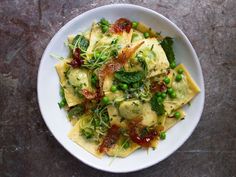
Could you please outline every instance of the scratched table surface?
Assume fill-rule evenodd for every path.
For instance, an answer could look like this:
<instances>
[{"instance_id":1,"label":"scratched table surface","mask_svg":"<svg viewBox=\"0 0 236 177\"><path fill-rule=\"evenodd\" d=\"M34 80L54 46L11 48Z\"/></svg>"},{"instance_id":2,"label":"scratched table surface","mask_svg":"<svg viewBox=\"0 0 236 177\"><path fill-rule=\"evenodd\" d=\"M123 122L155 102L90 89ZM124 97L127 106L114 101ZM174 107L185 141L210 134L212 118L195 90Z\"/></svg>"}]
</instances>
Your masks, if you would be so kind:
<instances>
[{"instance_id":1,"label":"scratched table surface","mask_svg":"<svg viewBox=\"0 0 236 177\"><path fill-rule=\"evenodd\" d=\"M211 177L231 177L236 176L236 69L236 0L171 0L167 1L157 0L142 0L138 1L130 0L99 0L93 1L71 0L50 1L46 0L0 0L0 7L0 125L0 177L82 177L86 176L93 177L117 176L140 177ZM84 164L73 157L56 141L46 126L40 113L37 101L37 93L36 89L38 68L42 54L49 41L53 36L63 25L74 17L86 11L99 6L114 3L131 3L150 8L164 15L179 26L189 38L199 57L205 78L206 98L203 114L197 127L186 143L167 159L158 164L144 170L127 174L115 174L99 171Z\"/></svg>"}]
</instances>

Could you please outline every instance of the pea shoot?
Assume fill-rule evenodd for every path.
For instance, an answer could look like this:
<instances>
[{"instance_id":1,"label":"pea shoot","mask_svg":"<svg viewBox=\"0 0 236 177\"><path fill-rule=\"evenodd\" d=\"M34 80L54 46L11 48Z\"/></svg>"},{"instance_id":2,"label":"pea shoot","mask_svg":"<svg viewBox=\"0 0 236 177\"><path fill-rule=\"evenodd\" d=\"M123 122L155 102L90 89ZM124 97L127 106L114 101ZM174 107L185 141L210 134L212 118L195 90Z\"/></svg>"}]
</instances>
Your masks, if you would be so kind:
<instances>
[{"instance_id":1,"label":"pea shoot","mask_svg":"<svg viewBox=\"0 0 236 177\"><path fill-rule=\"evenodd\" d=\"M145 39L146 38L150 37L150 34L148 32L144 32L143 34Z\"/></svg>"},{"instance_id":2,"label":"pea shoot","mask_svg":"<svg viewBox=\"0 0 236 177\"><path fill-rule=\"evenodd\" d=\"M124 150L125 149L127 149L131 146L130 145L129 141L126 141L123 145Z\"/></svg>"},{"instance_id":3,"label":"pea shoot","mask_svg":"<svg viewBox=\"0 0 236 177\"><path fill-rule=\"evenodd\" d=\"M107 56L105 55L103 55L100 57L102 61L105 61L107 58Z\"/></svg>"},{"instance_id":4,"label":"pea shoot","mask_svg":"<svg viewBox=\"0 0 236 177\"><path fill-rule=\"evenodd\" d=\"M99 58L100 56L100 52L96 51L95 50L95 55L94 53L95 58Z\"/></svg>"},{"instance_id":5,"label":"pea shoot","mask_svg":"<svg viewBox=\"0 0 236 177\"><path fill-rule=\"evenodd\" d=\"M160 135L160 139L164 140L165 138L166 140L166 132L161 132Z\"/></svg>"}]
</instances>

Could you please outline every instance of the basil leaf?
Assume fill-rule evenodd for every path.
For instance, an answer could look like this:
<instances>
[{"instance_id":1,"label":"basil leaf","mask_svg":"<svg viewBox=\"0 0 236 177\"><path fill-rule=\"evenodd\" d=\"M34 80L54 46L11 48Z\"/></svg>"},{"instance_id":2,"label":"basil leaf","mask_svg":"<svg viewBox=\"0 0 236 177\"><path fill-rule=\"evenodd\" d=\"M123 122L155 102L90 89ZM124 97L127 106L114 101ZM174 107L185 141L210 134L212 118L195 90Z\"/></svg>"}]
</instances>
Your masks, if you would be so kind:
<instances>
[{"instance_id":1,"label":"basil leaf","mask_svg":"<svg viewBox=\"0 0 236 177\"><path fill-rule=\"evenodd\" d=\"M144 72L140 71L131 72L127 72L122 70L123 71L118 71L115 73L115 77L118 81L129 84L132 83L138 82L142 80L143 79L145 75Z\"/></svg>"},{"instance_id":2,"label":"basil leaf","mask_svg":"<svg viewBox=\"0 0 236 177\"><path fill-rule=\"evenodd\" d=\"M173 39L170 37L165 37L160 44L161 44L162 47L166 54L167 58L170 63L175 63L175 57L173 49Z\"/></svg>"}]
</instances>

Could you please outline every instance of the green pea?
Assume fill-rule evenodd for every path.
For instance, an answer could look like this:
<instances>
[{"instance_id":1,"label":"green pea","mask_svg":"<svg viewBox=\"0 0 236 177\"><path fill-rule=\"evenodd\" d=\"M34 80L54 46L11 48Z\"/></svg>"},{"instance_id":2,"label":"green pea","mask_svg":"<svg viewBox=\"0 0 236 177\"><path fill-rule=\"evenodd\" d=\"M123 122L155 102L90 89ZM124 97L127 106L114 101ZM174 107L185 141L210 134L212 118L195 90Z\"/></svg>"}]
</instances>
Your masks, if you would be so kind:
<instances>
[{"instance_id":1,"label":"green pea","mask_svg":"<svg viewBox=\"0 0 236 177\"><path fill-rule=\"evenodd\" d=\"M122 84L121 87L122 90L127 90L128 89L128 85L126 84Z\"/></svg>"},{"instance_id":2,"label":"green pea","mask_svg":"<svg viewBox=\"0 0 236 177\"><path fill-rule=\"evenodd\" d=\"M100 57L100 52L96 51L95 53L95 57L96 59Z\"/></svg>"},{"instance_id":3,"label":"green pea","mask_svg":"<svg viewBox=\"0 0 236 177\"><path fill-rule=\"evenodd\" d=\"M178 82L182 80L182 75L181 74L177 74L175 80Z\"/></svg>"},{"instance_id":4,"label":"green pea","mask_svg":"<svg viewBox=\"0 0 236 177\"><path fill-rule=\"evenodd\" d=\"M178 70L178 74L183 74L183 72L184 72L182 68L181 68L179 69Z\"/></svg>"},{"instance_id":5,"label":"green pea","mask_svg":"<svg viewBox=\"0 0 236 177\"><path fill-rule=\"evenodd\" d=\"M148 32L144 32L144 34L143 32L144 38L148 38L150 36Z\"/></svg>"},{"instance_id":6,"label":"green pea","mask_svg":"<svg viewBox=\"0 0 236 177\"><path fill-rule=\"evenodd\" d=\"M173 88L169 88L168 87L167 92L169 95L174 92Z\"/></svg>"},{"instance_id":7,"label":"green pea","mask_svg":"<svg viewBox=\"0 0 236 177\"><path fill-rule=\"evenodd\" d=\"M174 115L176 119L179 119L181 115L180 112L177 111L177 113L176 111Z\"/></svg>"},{"instance_id":8,"label":"green pea","mask_svg":"<svg viewBox=\"0 0 236 177\"><path fill-rule=\"evenodd\" d=\"M103 61L107 59L107 56L106 55L102 55L100 58L102 59L100 60L104 60Z\"/></svg>"},{"instance_id":9,"label":"green pea","mask_svg":"<svg viewBox=\"0 0 236 177\"><path fill-rule=\"evenodd\" d=\"M173 91L170 95L171 98L176 98L176 93L174 92Z\"/></svg>"},{"instance_id":10,"label":"green pea","mask_svg":"<svg viewBox=\"0 0 236 177\"><path fill-rule=\"evenodd\" d=\"M161 95L162 98L165 99L167 95L165 94L167 93L162 92Z\"/></svg>"},{"instance_id":11,"label":"green pea","mask_svg":"<svg viewBox=\"0 0 236 177\"><path fill-rule=\"evenodd\" d=\"M116 92L117 90L117 86L116 87L115 85L111 86L111 90L110 88L111 92Z\"/></svg>"},{"instance_id":12,"label":"green pea","mask_svg":"<svg viewBox=\"0 0 236 177\"><path fill-rule=\"evenodd\" d=\"M102 102L105 104L108 104L109 102L109 98L105 96L102 98Z\"/></svg>"},{"instance_id":13,"label":"green pea","mask_svg":"<svg viewBox=\"0 0 236 177\"><path fill-rule=\"evenodd\" d=\"M173 69L176 67L176 63L175 62L171 62L173 63L170 63L170 68Z\"/></svg>"},{"instance_id":14,"label":"green pea","mask_svg":"<svg viewBox=\"0 0 236 177\"><path fill-rule=\"evenodd\" d=\"M101 29L103 33L107 32L109 28L108 26L104 25L102 25Z\"/></svg>"},{"instance_id":15,"label":"green pea","mask_svg":"<svg viewBox=\"0 0 236 177\"><path fill-rule=\"evenodd\" d=\"M165 84L169 84L170 82L170 78L166 77L163 79L163 80Z\"/></svg>"},{"instance_id":16,"label":"green pea","mask_svg":"<svg viewBox=\"0 0 236 177\"><path fill-rule=\"evenodd\" d=\"M161 132L160 135L160 139L164 140L165 138L166 140L166 132Z\"/></svg>"},{"instance_id":17,"label":"green pea","mask_svg":"<svg viewBox=\"0 0 236 177\"><path fill-rule=\"evenodd\" d=\"M156 95L157 97L161 97L161 92L157 92Z\"/></svg>"},{"instance_id":18,"label":"green pea","mask_svg":"<svg viewBox=\"0 0 236 177\"><path fill-rule=\"evenodd\" d=\"M157 102L162 103L163 101L162 97L157 97Z\"/></svg>"},{"instance_id":19,"label":"green pea","mask_svg":"<svg viewBox=\"0 0 236 177\"><path fill-rule=\"evenodd\" d=\"M138 24L138 22L137 21L133 21L132 24L132 26L135 30L137 28Z\"/></svg>"}]
</instances>

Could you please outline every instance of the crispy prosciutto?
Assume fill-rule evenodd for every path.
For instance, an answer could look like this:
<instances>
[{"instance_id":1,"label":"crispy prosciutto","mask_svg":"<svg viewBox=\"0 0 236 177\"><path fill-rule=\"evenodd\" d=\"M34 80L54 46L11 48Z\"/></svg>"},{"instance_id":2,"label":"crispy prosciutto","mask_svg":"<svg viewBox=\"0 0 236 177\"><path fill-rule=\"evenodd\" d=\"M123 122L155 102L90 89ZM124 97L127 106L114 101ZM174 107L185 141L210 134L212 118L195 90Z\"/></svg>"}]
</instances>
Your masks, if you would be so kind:
<instances>
[{"instance_id":1,"label":"crispy prosciutto","mask_svg":"<svg viewBox=\"0 0 236 177\"><path fill-rule=\"evenodd\" d=\"M132 25L131 21L125 18L121 18L119 19L112 25L111 30L112 32L117 33L122 33L123 31L127 31L125 32L129 33L132 27Z\"/></svg>"}]
</instances>

